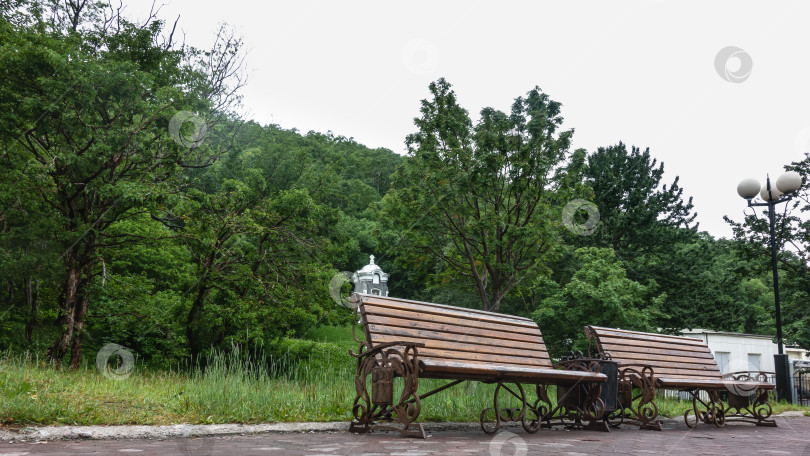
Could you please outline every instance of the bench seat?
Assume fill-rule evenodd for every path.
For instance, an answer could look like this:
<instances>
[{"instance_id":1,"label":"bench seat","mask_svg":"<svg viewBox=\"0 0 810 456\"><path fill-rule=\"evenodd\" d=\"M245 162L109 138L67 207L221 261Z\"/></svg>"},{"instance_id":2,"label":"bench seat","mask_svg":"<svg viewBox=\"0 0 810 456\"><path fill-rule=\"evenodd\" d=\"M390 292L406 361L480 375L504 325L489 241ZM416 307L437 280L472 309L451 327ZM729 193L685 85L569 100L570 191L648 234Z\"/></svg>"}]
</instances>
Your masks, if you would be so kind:
<instances>
[{"instance_id":1,"label":"bench seat","mask_svg":"<svg viewBox=\"0 0 810 456\"><path fill-rule=\"evenodd\" d=\"M422 368L420 376L424 378L455 379L463 375L466 379L487 382L511 382L535 384L539 383L552 382L557 385L571 386L584 381L605 383L608 377L600 373L577 371L566 371L557 369L541 367L525 367L513 365L499 365L483 363L461 362L430 359L419 361Z\"/></svg>"},{"instance_id":2,"label":"bench seat","mask_svg":"<svg viewBox=\"0 0 810 456\"><path fill-rule=\"evenodd\" d=\"M736 388L740 390L748 389L753 391L758 389L773 390L775 385L768 382L746 381L703 379L676 378L674 377L660 377L656 376L656 382L660 387L670 389L698 389L715 388L719 389L728 388Z\"/></svg>"}]
</instances>

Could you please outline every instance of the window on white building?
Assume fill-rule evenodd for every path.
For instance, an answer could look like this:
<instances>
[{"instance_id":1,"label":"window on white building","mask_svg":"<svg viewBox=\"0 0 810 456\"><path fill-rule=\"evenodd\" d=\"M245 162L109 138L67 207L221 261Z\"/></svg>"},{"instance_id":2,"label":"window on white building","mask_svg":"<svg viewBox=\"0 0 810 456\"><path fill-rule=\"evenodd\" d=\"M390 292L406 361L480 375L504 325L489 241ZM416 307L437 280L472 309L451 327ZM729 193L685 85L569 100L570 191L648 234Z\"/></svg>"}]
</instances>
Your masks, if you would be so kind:
<instances>
[{"instance_id":1,"label":"window on white building","mask_svg":"<svg viewBox=\"0 0 810 456\"><path fill-rule=\"evenodd\" d=\"M715 358L719 368L722 374L729 373L730 359L730 352L715 352Z\"/></svg>"},{"instance_id":2,"label":"window on white building","mask_svg":"<svg viewBox=\"0 0 810 456\"><path fill-rule=\"evenodd\" d=\"M760 365L761 355L759 354L753 354L749 353L748 356L748 369L754 371L760 371L761 369L761 363Z\"/></svg>"}]
</instances>

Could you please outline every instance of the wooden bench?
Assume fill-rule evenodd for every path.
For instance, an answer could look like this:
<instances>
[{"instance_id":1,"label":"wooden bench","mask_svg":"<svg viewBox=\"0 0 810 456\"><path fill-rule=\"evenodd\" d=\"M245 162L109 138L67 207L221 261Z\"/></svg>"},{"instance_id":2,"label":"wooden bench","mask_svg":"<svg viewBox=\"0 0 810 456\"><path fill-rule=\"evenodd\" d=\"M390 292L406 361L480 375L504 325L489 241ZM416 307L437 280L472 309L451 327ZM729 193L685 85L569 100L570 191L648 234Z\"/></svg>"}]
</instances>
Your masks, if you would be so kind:
<instances>
[{"instance_id":1,"label":"wooden bench","mask_svg":"<svg viewBox=\"0 0 810 456\"><path fill-rule=\"evenodd\" d=\"M769 392L776 386L768 382L767 375L761 372L739 372L723 375L706 343L700 339L599 327L587 326L585 330L586 335L602 356L619 362L619 401L621 405L620 420L628 409L632 414L631 418L644 428L661 430L660 423L656 421L658 410L655 400L655 388L662 388L689 392L692 398L692 408L685 411L684 420L691 429L700 421L722 427L728 421L744 421L763 426L777 426L771 418L772 408L768 402ZM721 392L728 392L728 405L724 404L720 397ZM633 396L633 389L638 393Z\"/></svg>"},{"instance_id":2,"label":"wooden bench","mask_svg":"<svg viewBox=\"0 0 810 456\"><path fill-rule=\"evenodd\" d=\"M423 425L415 423L420 413L422 399L465 381L497 383L492 408L483 410L480 416L481 428L488 434L496 433L502 421L520 421L527 432L535 432L542 426L550 426L553 420L567 421L592 429L609 430L602 417L604 405L599 396L605 376L599 372L598 363L575 370L554 369L537 325L530 319L450 306L363 294L352 294L351 301L358 313L365 335L365 341L356 340L361 345L357 353L350 353L358 359L355 383L357 393L352 409L354 419L349 427L351 432L365 433L373 429L394 429L389 423L400 423L402 435L424 437ZM424 394L418 391L419 379L448 379L450 381ZM498 396L502 391L516 398L521 405L520 409L499 407ZM531 406L521 384L535 384L538 399ZM558 405L553 408L547 389L549 385L557 385ZM494 409L494 427L486 425L486 415ZM401 378L401 391L395 396L394 378Z\"/></svg>"}]
</instances>

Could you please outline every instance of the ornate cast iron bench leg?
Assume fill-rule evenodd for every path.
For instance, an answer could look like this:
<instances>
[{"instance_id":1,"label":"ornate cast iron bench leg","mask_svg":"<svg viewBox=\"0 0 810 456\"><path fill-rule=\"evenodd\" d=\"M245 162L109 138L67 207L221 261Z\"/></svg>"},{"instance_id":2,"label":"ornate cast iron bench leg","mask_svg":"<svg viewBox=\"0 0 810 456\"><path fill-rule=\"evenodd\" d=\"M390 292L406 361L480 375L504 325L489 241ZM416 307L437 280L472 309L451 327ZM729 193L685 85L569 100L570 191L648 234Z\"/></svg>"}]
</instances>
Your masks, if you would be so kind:
<instances>
[{"instance_id":1,"label":"ornate cast iron bench leg","mask_svg":"<svg viewBox=\"0 0 810 456\"><path fill-rule=\"evenodd\" d=\"M421 406L420 398L417 393L419 368L417 348L420 344L394 342L379 345L365 352L367 345L361 341L360 354L350 353L359 359L355 378L356 396L353 403L352 412L354 419L350 424L349 432L366 433L376 429L399 430L402 436L423 438L427 437L421 424L414 423L420 414ZM404 385L398 401L394 403L394 389L393 381L395 377L403 377ZM380 425L376 422L395 422L402 425L401 429L388 425ZM371 395L369 395L367 386L369 374L371 377Z\"/></svg>"},{"instance_id":2,"label":"ornate cast iron bench leg","mask_svg":"<svg viewBox=\"0 0 810 456\"><path fill-rule=\"evenodd\" d=\"M498 430L502 422L509 421L520 421L527 432L532 433L539 431L539 426L536 425L537 421L528 421L527 416L527 408L528 408L525 391L520 383L515 383L517 388L517 392L508 387L506 383L499 381L495 390L493 400L493 407L482 410L479 421L482 429L486 434L491 435L495 434ZM512 396L516 398L520 401L520 405L519 414L517 408L501 408L498 400L501 389L505 390ZM494 410L494 427L488 428L486 424L487 419L486 415L490 410Z\"/></svg>"},{"instance_id":3,"label":"ornate cast iron bench leg","mask_svg":"<svg viewBox=\"0 0 810 456\"><path fill-rule=\"evenodd\" d=\"M579 382L569 386L557 386L557 407L552 410L546 394L545 401L549 403L549 412L546 420L549 424L554 415L559 413L561 424L567 424L565 420L573 420L573 426L589 430L609 432L610 426L606 420L607 416L605 403L601 397L603 384L598 382ZM567 370L597 373L602 372L601 358L585 358L578 351L563 359L554 366Z\"/></svg>"},{"instance_id":4,"label":"ornate cast iron bench leg","mask_svg":"<svg viewBox=\"0 0 810 456\"><path fill-rule=\"evenodd\" d=\"M761 426L776 427L777 425L774 419L770 419L772 412L772 406L768 403L769 395L769 390L761 389L756 392L756 399L748 411L748 413L756 419L756 425Z\"/></svg>"},{"instance_id":5,"label":"ornate cast iron bench leg","mask_svg":"<svg viewBox=\"0 0 810 456\"><path fill-rule=\"evenodd\" d=\"M582 404L581 414L587 424L582 427L588 430L609 432L609 426L605 418L605 405L601 398L602 385L598 383L593 383L588 385L588 395L584 404Z\"/></svg>"},{"instance_id":6,"label":"ornate cast iron bench leg","mask_svg":"<svg viewBox=\"0 0 810 456\"><path fill-rule=\"evenodd\" d=\"M588 383L587 385L577 384L566 387L557 385L557 406L553 406L547 390L548 385L537 385L537 391L538 399L530 409L539 419L531 422L531 426L536 427L550 428L554 425L559 425L590 430L609 432L609 426L606 420L605 405L601 398L601 383ZM583 385L585 390L588 394L583 394Z\"/></svg>"},{"instance_id":7,"label":"ornate cast iron bench leg","mask_svg":"<svg viewBox=\"0 0 810 456\"><path fill-rule=\"evenodd\" d=\"M727 421L740 421L755 424L759 426L777 427L775 420L771 419L772 407L768 402L770 393L767 389L756 387L757 383L747 384L743 382L754 382L763 383L768 382L767 372L734 372L724 376L730 382L725 385L729 391L728 400L728 406L725 410L725 417Z\"/></svg>"},{"instance_id":8,"label":"ornate cast iron bench leg","mask_svg":"<svg viewBox=\"0 0 810 456\"><path fill-rule=\"evenodd\" d=\"M622 414L626 409L631 412L634 421L643 429L662 431L662 422L658 420L658 409L655 399L655 379L652 367L648 366L631 366L620 370L619 375L620 390L623 389L620 399ZM633 396L633 388L639 389L639 395ZM637 405L632 405L637 401Z\"/></svg>"},{"instance_id":9,"label":"ornate cast iron bench leg","mask_svg":"<svg viewBox=\"0 0 810 456\"><path fill-rule=\"evenodd\" d=\"M693 399L693 404L692 409L687 409L684 413L684 420L687 426L693 429L697 427L698 423L702 421L707 424L713 424L718 427L725 427L725 416L726 410L719 396L719 390L711 390L695 389L689 391ZM708 401L703 401L700 397L701 391L706 392L708 397ZM694 415L694 422L689 419L690 413Z\"/></svg>"},{"instance_id":10,"label":"ornate cast iron bench leg","mask_svg":"<svg viewBox=\"0 0 810 456\"><path fill-rule=\"evenodd\" d=\"M768 390L762 389L758 389L753 392L754 402L751 401L751 395L739 395L732 391L729 392L728 403L728 407L724 410L726 421L739 421L751 423L760 426L777 427L775 420L771 419L772 407L768 402L769 396Z\"/></svg>"}]
</instances>

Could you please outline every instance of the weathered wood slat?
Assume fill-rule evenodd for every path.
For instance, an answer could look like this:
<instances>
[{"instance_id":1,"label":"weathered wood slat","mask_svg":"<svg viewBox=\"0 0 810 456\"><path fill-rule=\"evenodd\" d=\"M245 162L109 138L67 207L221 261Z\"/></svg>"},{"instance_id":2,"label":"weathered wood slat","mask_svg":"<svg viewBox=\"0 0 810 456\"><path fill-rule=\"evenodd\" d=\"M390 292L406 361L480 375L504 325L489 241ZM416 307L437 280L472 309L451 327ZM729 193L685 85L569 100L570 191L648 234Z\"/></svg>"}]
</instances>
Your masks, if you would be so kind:
<instances>
[{"instance_id":1,"label":"weathered wood slat","mask_svg":"<svg viewBox=\"0 0 810 456\"><path fill-rule=\"evenodd\" d=\"M417 340L430 344L434 341L475 345L488 352L496 348L508 353L517 350L524 350L536 353L537 357L548 360L549 358L545 345L541 343L529 343L500 339L495 340L482 338L477 336L452 334L412 328L392 327L375 325L375 329L370 335L372 342L376 339L388 341L393 340Z\"/></svg>"},{"instance_id":2,"label":"weathered wood slat","mask_svg":"<svg viewBox=\"0 0 810 456\"><path fill-rule=\"evenodd\" d=\"M534 328L522 326L518 327L505 322L499 322L483 321L471 319L462 319L451 315L421 312L410 312L405 310L395 309L391 309L379 306L364 306L363 310L364 314L369 316L373 315L377 316L393 318L401 318L413 321L420 321L445 324L460 327L467 327L493 331L514 333L520 335L538 335L539 331L536 326Z\"/></svg>"},{"instance_id":3,"label":"weathered wood slat","mask_svg":"<svg viewBox=\"0 0 810 456\"><path fill-rule=\"evenodd\" d=\"M598 327L590 326L602 336L614 338L628 338L634 340L648 340L662 342L668 342L683 345L690 345L705 346L705 342L701 339L664 334L648 333L610 328Z\"/></svg>"},{"instance_id":4,"label":"weathered wood slat","mask_svg":"<svg viewBox=\"0 0 810 456\"><path fill-rule=\"evenodd\" d=\"M378 299L372 298L364 301L364 309L379 308L387 309L391 311L400 311L416 313L423 313L448 316L462 320L468 320L510 325L513 327L521 327L531 329L537 329L536 322L525 318L492 313L486 313L469 309L425 303L404 301L392 298Z\"/></svg>"},{"instance_id":5,"label":"weathered wood slat","mask_svg":"<svg viewBox=\"0 0 810 456\"><path fill-rule=\"evenodd\" d=\"M536 327L536 324L530 319L522 317L508 315L474 309L469 309L439 304L388 297L381 297L365 295L354 299L361 299L364 305L372 306L377 305L392 307L420 309L436 312L454 313L463 318L469 318L470 314L482 318L491 318L497 320L506 320L513 321L518 324L523 324Z\"/></svg>"},{"instance_id":6,"label":"weathered wood slat","mask_svg":"<svg viewBox=\"0 0 810 456\"><path fill-rule=\"evenodd\" d=\"M694 378L717 379L723 378L719 370L708 368L701 369L699 368L682 366L674 367L664 367L658 366L653 368L655 376L661 376L665 377L674 376L680 376Z\"/></svg>"},{"instance_id":7,"label":"weathered wood slat","mask_svg":"<svg viewBox=\"0 0 810 456\"><path fill-rule=\"evenodd\" d=\"M696 351L690 350L680 350L672 347L668 348L657 348L642 346L637 344L627 343L618 344L611 341L609 342L603 342L599 345L603 350L609 353L616 352L635 354L640 357L652 357L660 355L668 355L676 352L678 355L692 357L696 359L711 360L715 360L710 351L700 350Z\"/></svg>"},{"instance_id":8,"label":"weathered wood slat","mask_svg":"<svg viewBox=\"0 0 810 456\"><path fill-rule=\"evenodd\" d=\"M526 349L528 347L518 348L505 348L501 346L469 343L421 338L412 336L398 335L391 335L372 333L371 338L374 343L382 343L400 341L420 342L425 344L425 348L442 350L459 351L462 355L466 352L508 356L517 356L531 359L542 360L548 360L548 356L544 356L544 352Z\"/></svg>"},{"instance_id":9,"label":"weathered wood slat","mask_svg":"<svg viewBox=\"0 0 810 456\"><path fill-rule=\"evenodd\" d=\"M675 363L680 362L689 355L683 353L671 352L668 354L654 354L636 353L625 351L611 350L608 353L619 358L627 360L634 359L640 362L648 361L655 362L671 362ZM713 358L695 357L690 364L703 365L716 367L716 363Z\"/></svg>"},{"instance_id":10,"label":"weathered wood slat","mask_svg":"<svg viewBox=\"0 0 810 456\"><path fill-rule=\"evenodd\" d=\"M363 316L369 325L368 328L370 332L376 332L378 328L385 327L397 327L417 329L424 329L451 334L477 336L494 340L502 339L528 343L542 343L542 337L539 335L520 334L509 332L501 332L446 324L421 321L413 321L401 318L394 318L368 314Z\"/></svg>"},{"instance_id":11,"label":"weathered wood slat","mask_svg":"<svg viewBox=\"0 0 810 456\"><path fill-rule=\"evenodd\" d=\"M663 387L676 389L683 388L689 388L722 389L720 388L731 389L738 388L743 391L753 391L757 389L766 389L768 390L776 388L774 384L766 382L746 382L727 380L728 381L716 380L708 380L684 378L672 377L662 377L657 379L658 383Z\"/></svg>"},{"instance_id":12,"label":"weathered wood slat","mask_svg":"<svg viewBox=\"0 0 810 456\"><path fill-rule=\"evenodd\" d=\"M490 363L459 362L432 360L424 361L424 372L427 378L457 378L474 379L486 381L496 381L502 379L521 382L533 383L574 384L578 382L604 382L608 379L604 374L543 368L530 368L488 364Z\"/></svg>"},{"instance_id":13,"label":"weathered wood slat","mask_svg":"<svg viewBox=\"0 0 810 456\"><path fill-rule=\"evenodd\" d=\"M710 352L704 342L698 340L699 344L681 344L676 341L662 341L653 339L639 338L635 339L625 336L620 337L612 336L604 336L599 339L604 343L608 343L618 345L634 345L638 346L640 344L645 347L664 349L668 349L689 352Z\"/></svg>"},{"instance_id":14,"label":"weathered wood slat","mask_svg":"<svg viewBox=\"0 0 810 456\"><path fill-rule=\"evenodd\" d=\"M434 359L458 361L475 361L491 363L492 364L515 365L540 368L549 366L540 359L534 358L511 356L502 355L460 351L456 350L444 350L427 347L418 350L420 359Z\"/></svg>"}]
</instances>

